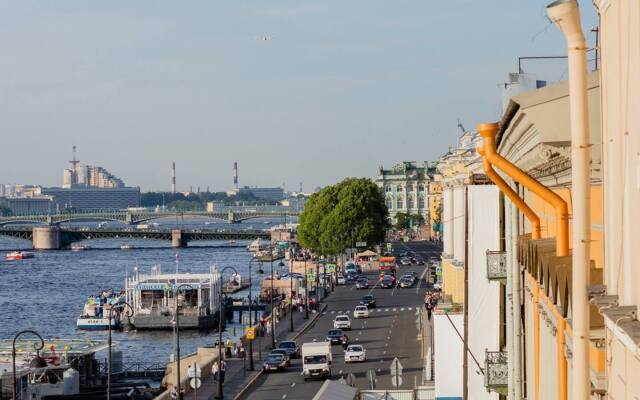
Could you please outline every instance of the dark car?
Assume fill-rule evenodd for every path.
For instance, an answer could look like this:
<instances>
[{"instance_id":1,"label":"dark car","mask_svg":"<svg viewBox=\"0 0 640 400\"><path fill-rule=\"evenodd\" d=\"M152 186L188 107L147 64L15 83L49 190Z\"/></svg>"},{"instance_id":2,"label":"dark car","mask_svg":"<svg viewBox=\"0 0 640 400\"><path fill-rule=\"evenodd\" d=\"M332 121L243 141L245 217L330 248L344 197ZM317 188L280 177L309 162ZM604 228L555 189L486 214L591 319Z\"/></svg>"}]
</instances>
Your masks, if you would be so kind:
<instances>
[{"instance_id":1,"label":"dark car","mask_svg":"<svg viewBox=\"0 0 640 400\"><path fill-rule=\"evenodd\" d=\"M358 280L359 279L359 275L356 273L351 271L347 273L346 278L347 282L354 282Z\"/></svg>"},{"instance_id":2,"label":"dark car","mask_svg":"<svg viewBox=\"0 0 640 400\"><path fill-rule=\"evenodd\" d=\"M329 330L326 336L326 341L330 341L332 345L335 344L340 344L342 343L342 339L344 335L343 331L340 329L331 329L333 330Z\"/></svg>"},{"instance_id":3,"label":"dark car","mask_svg":"<svg viewBox=\"0 0 640 400\"><path fill-rule=\"evenodd\" d=\"M363 305L367 306L369 308L374 308L377 306L376 301L373 295L364 295L360 301L360 304Z\"/></svg>"},{"instance_id":4,"label":"dark car","mask_svg":"<svg viewBox=\"0 0 640 400\"><path fill-rule=\"evenodd\" d=\"M265 372L274 371L283 371L287 369L287 363L284 355L280 354L268 354L263 364L263 369Z\"/></svg>"},{"instance_id":5,"label":"dark car","mask_svg":"<svg viewBox=\"0 0 640 400\"><path fill-rule=\"evenodd\" d=\"M395 284L395 280L392 276L386 275L381 279L380 283L380 287L383 288L392 288Z\"/></svg>"},{"instance_id":6,"label":"dark car","mask_svg":"<svg viewBox=\"0 0 640 400\"><path fill-rule=\"evenodd\" d=\"M369 282L367 278L361 277L356 282L356 289L368 289L369 287Z\"/></svg>"},{"instance_id":7,"label":"dark car","mask_svg":"<svg viewBox=\"0 0 640 400\"><path fill-rule=\"evenodd\" d=\"M282 354L285 359L287 367L288 366L289 366L291 361L291 357L289 355L289 351L285 349L279 348L275 348L277 349L273 349L269 354Z\"/></svg>"},{"instance_id":8,"label":"dark car","mask_svg":"<svg viewBox=\"0 0 640 400\"><path fill-rule=\"evenodd\" d=\"M296 342L294 341L283 341L278 344L277 349L281 349L287 351L287 355L291 358L295 358L298 357L298 347Z\"/></svg>"}]
</instances>

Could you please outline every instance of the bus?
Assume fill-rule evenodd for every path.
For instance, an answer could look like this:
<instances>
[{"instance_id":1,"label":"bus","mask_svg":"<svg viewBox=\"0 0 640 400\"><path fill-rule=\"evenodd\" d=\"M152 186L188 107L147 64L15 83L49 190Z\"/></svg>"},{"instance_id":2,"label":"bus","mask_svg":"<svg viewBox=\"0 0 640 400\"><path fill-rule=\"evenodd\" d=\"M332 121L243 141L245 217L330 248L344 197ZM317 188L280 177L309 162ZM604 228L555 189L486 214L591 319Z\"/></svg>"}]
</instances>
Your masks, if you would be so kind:
<instances>
[{"instance_id":1,"label":"bus","mask_svg":"<svg viewBox=\"0 0 640 400\"><path fill-rule=\"evenodd\" d=\"M379 262L379 272L381 279L385 275L391 274L395 279L396 275L396 257L380 257Z\"/></svg>"}]
</instances>

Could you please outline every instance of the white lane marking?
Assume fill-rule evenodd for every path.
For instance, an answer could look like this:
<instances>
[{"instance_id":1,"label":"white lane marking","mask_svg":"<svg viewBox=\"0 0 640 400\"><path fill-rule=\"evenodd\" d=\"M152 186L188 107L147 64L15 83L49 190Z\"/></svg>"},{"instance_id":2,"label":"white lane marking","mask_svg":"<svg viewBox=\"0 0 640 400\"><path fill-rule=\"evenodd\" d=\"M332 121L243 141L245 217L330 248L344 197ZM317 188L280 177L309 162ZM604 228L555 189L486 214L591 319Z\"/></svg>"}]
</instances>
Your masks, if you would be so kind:
<instances>
[{"instance_id":1,"label":"white lane marking","mask_svg":"<svg viewBox=\"0 0 640 400\"><path fill-rule=\"evenodd\" d=\"M332 316L335 312L336 311L331 311Z\"/></svg>"},{"instance_id":2,"label":"white lane marking","mask_svg":"<svg viewBox=\"0 0 640 400\"><path fill-rule=\"evenodd\" d=\"M403 307L399 310L401 311L405 311L405 308Z\"/></svg>"},{"instance_id":3,"label":"white lane marking","mask_svg":"<svg viewBox=\"0 0 640 400\"><path fill-rule=\"evenodd\" d=\"M385 347L388 347L388 343L385 343Z\"/></svg>"},{"instance_id":4,"label":"white lane marking","mask_svg":"<svg viewBox=\"0 0 640 400\"><path fill-rule=\"evenodd\" d=\"M386 350L382 352L384 353L382 354L386 354Z\"/></svg>"},{"instance_id":5,"label":"white lane marking","mask_svg":"<svg viewBox=\"0 0 640 400\"><path fill-rule=\"evenodd\" d=\"M339 375L343 374L342 373L342 370L339 370Z\"/></svg>"},{"instance_id":6,"label":"white lane marking","mask_svg":"<svg viewBox=\"0 0 640 400\"><path fill-rule=\"evenodd\" d=\"M361 335L362 333L360 330L358 334Z\"/></svg>"},{"instance_id":7,"label":"white lane marking","mask_svg":"<svg viewBox=\"0 0 640 400\"><path fill-rule=\"evenodd\" d=\"M397 308L393 308L393 310L391 311L396 312L397 310Z\"/></svg>"},{"instance_id":8,"label":"white lane marking","mask_svg":"<svg viewBox=\"0 0 640 400\"><path fill-rule=\"evenodd\" d=\"M355 340L358 341L359 341L359 338L357 336Z\"/></svg>"},{"instance_id":9,"label":"white lane marking","mask_svg":"<svg viewBox=\"0 0 640 400\"><path fill-rule=\"evenodd\" d=\"M428 268L425 268L419 280L419 283L416 288L416 294L418 294L421 287L422 281L423 281L426 274L428 270Z\"/></svg>"},{"instance_id":10,"label":"white lane marking","mask_svg":"<svg viewBox=\"0 0 640 400\"><path fill-rule=\"evenodd\" d=\"M388 335L387 340L390 340L390 336L389 337Z\"/></svg>"},{"instance_id":11,"label":"white lane marking","mask_svg":"<svg viewBox=\"0 0 640 400\"><path fill-rule=\"evenodd\" d=\"M411 311L412 309L412 307L408 307L408 309L406 310Z\"/></svg>"},{"instance_id":12,"label":"white lane marking","mask_svg":"<svg viewBox=\"0 0 640 400\"><path fill-rule=\"evenodd\" d=\"M378 313L382 311L381 309L378 309L376 310Z\"/></svg>"},{"instance_id":13,"label":"white lane marking","mask_svg":"<svg viewBox=\"0 0 640 400\"><path fill-rule=\"evenodd\" d=\"M392 334L392 330L389 330L389 334Z\"/></svg>"},{"instance_id":14,"label":"white lane marking","mask_svg":"<svg viewBox=\"0 0 640 400\"><path fill-rule=\"evenodd\" d=\"M379 367L377 370L378 373L382 371L381 370ZM382 360L381 361L382 363Z\"/></svg>"},{"instance_id":15,"label":"white lane marking","mask_svg":"<svg viewBox=\"0 0 640 400\"><path fill-rule=\"evenodd\" d=\"M292 389L294 386L295 388L296 383L295 382L291 384Z\"/></svg>"},{"instance_id":16,"label":"white lane marking","mask_svg":"<svg viewBox=\"0 0 640 400\"><path fill-rule=\"evenodd\" d=\"M387 312L390 310L387 308L383 310L386 312Z\"/></svg>"},{"instance_id":17,"label":"white lane marking","mask_svg":"<svg viewBox=\"0 0 640 400\"><path fill-rule=\"evenodd\" d=\"M287 394L283 394L282 399L286 399L287 398Z\"/></svg>"}]
</instances>

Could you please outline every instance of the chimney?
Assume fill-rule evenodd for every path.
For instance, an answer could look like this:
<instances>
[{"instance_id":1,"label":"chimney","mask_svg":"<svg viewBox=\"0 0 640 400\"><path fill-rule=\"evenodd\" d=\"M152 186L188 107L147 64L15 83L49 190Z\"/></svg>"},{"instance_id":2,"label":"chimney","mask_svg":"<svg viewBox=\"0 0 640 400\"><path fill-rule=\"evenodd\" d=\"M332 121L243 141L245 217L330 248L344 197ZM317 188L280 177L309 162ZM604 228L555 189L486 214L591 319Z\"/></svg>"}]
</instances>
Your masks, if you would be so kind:
<instances>
[{"instance_id":1,"label":"chimney","mask_svg":"<svg viewBox=\"0 0 640 400\"><path fill-rule=\"evenodd\" d=\"M172 193L176 193L176 177L175 166L175 162L173 162L172 165L172 178L171 189Z\"/></svg>"}]
</instances>

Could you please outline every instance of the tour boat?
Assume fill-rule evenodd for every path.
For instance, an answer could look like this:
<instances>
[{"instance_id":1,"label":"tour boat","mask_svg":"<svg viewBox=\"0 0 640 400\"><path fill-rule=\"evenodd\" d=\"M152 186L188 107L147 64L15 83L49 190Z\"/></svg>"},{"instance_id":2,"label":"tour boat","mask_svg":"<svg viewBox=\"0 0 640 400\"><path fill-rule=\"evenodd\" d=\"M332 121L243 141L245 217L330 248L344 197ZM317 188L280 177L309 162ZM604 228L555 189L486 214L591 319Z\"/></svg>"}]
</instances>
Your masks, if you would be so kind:
<instances>
[{"instance_id":1,"label":"tour boat","mask_svg":"<svg viewBox=\"0 0 640 400\"><path fill-rule=\"evenodd\" d=\"M247 248L250 252L254 252L255 253L266 250L270 247L270 243L263 241L259 238L258 238L252 242Z\"/></svg>"},{"instance_id":2,"label":"tour boat","mask_svg":"<svg viewBox=\"0 0 640 400\"><path fill-rule=\"evenodd\" d=\"M5 257L6 260L20 260L32 258L34 257L34 254L30 252L19 251L15 251L6 254Z\"/></svg>"},{"instance_id":3,"label":"tour boat","mask_svg":"<svg viewBox=\"0 0 640 400\"><path fill-rule=\"evenodd\" d=\"M71 246L71 251L77 252L78 251L82 251L90 249L90 246L79 244L74 244L72 245Z\"/></svg>"},{"instance_id":4,"label":"tour boat","mask_svg":"<svg viewBox=\"0 0 640 400\"><path fill-rule=\"evenodd\" d=\"M110 323L112 329L120 329L123 312L129 313L128 308L123 308L119 307L111 311L111 321L109 318L109 312L110 308L118 305L124 303L124 293L117 293L110 290L106 290L98 295L93 296L89 296L84 306L82 314L77 318L77 328L84 330L108 330Z\"/></svg>"}]
</instances>

